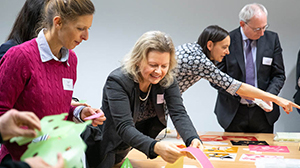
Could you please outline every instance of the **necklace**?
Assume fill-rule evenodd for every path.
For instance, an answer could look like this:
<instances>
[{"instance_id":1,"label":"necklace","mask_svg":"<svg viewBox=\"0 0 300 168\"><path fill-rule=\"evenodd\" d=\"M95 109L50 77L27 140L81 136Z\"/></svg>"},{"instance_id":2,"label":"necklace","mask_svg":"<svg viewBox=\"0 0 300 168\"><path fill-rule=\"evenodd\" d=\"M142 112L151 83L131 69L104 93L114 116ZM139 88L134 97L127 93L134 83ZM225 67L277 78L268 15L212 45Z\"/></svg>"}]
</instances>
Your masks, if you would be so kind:
<instances>
[{"instance_id":1,"label":"necklace","mask_svg":"<svg viewBox=\"0 0 300 168\"><path fill-rule=\"evenodd\" d=\"M150 84L150 86L148 90L147 94L145 98L141 98L139 95L139 98L142 102L143 101L147 100L152 86L152 84Z\"/></svg>"}]
</instances>

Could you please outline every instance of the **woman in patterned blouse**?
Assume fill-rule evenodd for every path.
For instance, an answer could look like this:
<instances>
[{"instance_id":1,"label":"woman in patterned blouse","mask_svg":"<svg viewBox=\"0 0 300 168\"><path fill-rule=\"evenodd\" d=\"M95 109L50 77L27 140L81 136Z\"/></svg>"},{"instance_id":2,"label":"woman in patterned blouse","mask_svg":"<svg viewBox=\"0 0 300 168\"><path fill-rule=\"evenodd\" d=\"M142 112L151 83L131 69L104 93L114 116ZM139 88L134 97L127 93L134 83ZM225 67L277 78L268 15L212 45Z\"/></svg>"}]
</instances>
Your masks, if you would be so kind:
<instances>
[{"instance_id":1,"label":"woman in patterned blouse","mask_svg":"<svg viewBox=\"0 0 300 168\"><path fill-rule=\"evenodd\" d=\"M176 52L178 64L177 73L177 78L179 86L181 93L182 93L202 78L203 78L216 85L224 89L232 95L238 94L240 96L252 100L256 98L264 100L269 106L273 107L272 102L273 102L283 107L284 111L288 113L292 111L293 107L300 108L299 106L290 101L272 94L263 91L248 84L239 81L234 79L225 73L221 71L215 66L214 62L221 62L224 57L229 53L230 37L228 32L222 28L215 25L206 27L199 37L198 41L194 43L188 43L181 45L176 48Z\"/></svg>"}]
</instances>

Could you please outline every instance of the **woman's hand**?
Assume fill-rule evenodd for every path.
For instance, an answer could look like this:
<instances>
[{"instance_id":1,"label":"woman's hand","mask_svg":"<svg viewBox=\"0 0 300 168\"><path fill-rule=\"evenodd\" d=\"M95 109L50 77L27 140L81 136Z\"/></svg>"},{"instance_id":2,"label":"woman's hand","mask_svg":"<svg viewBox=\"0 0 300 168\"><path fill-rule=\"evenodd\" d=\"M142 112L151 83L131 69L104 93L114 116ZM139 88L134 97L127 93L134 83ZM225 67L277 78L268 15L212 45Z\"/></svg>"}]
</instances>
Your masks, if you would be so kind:
<instances>
[{"instance_id":1,"label":"woman's hand","mask_svg":"<svg viewBox=\"0 0 300 168\"><path fill-rule=\"evenodd\" d=\"M1 116L0 121L0 130L2 137L4 141L9 139L13 137L20 136L31 137L35 137L36 135L35 129L41 130L41 127L39 118L32 112L22 111L18 112L20 111L13 109L11 109ZM22 126L26 126L28 129L19 128Z\"/></svg>"},{"instance_id":2,"label":"woman's hand","mask_svg":"<svg viewBox=\"0 0 300 168\"><path fill-rule=\"evenodd\" d=\"M293 111L293 107L300 109L300 106L286 99L280 97L278 95L275 103L282 107L284 111L288 114Z\"/></svg>"},{"instance_id":3,"label":"woman's hand","mask_svg":"<svg viewBox=\"0 0 300 168\"><path fill-rule=\"evenodd\" d=\"M185 154L181 153L181 149L176 146L175 144L168 142L157 142L154 147L154 152L163 158L166 162L171 163L173 163L182 156L185 156L183 155Z\"/></svg>"},{"instance_id":4,"label":"woman's hand","mask_svg":"<svg viewBox=\"0 0 300 168\"><path fill-rule=\"evenodd\" d=\"M93 119L92 120L92 124L93 126L102 125L103 123L106 119L106 117L105 117L103 112L99 109L88 107L84 107L81 112L80 115L81 119L84 120L84 118L88 117L96 113L98 113L102 112L102 115L100 117Z\"/></svg>"},{"instance_id":5,"label":"woman's hand","mask_svg":"<svg viewBox=\"0 0 300 168\"><path fill-rule=\"evenodd\" d=\"M199 139L195 138L196 139L193 139L189 147L199 148L199 149L203 151L204 148L203 145ZM186 156L191 159L195 159L193 155L188 152L184 151L181 152Z\"/></svg>"},{"instance_id":6,"label":"woman's hand","mask_svg":"<svg viewBox=\"0 0 300 168\"><path fill-rule=\"evenodd\" d=\"M64 168L64 160L61 154L59 152L57 155L57 164L54 166L52 166L47 163L40 157L33 157L25 159L25 162L32 168Z\"/></svg>"}]
</instances>

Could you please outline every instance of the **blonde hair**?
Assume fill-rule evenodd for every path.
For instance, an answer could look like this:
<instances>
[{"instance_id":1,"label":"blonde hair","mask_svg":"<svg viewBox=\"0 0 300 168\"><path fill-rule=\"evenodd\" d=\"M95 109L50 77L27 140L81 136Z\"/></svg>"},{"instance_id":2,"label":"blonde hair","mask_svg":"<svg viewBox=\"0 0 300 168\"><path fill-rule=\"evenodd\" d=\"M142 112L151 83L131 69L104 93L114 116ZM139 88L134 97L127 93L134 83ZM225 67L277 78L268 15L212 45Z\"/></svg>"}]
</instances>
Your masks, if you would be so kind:
<instances>
[{"instance_id":1,"label":"blonde hair","mask_svg":"<svg viewBox=\"0 0 300 168\"><path fill-rule=\"evenodd\" d=\"M71 21L76 20L78 16L89 15L94 14L95 10L95 8L93 4L90 0L49 0L46 6L45 5L45 9L43 17L42 28L46 28L50 30L53 25L53 18L56 16L60 16L63 22Z\"/></svg>"},{"instance_id":2,"label":"blonde hair","mask_svg":"<svg viewBox=\"0 0 300 168\"><path fill-rule=\"evenodd\" d=\"M124 71L132 76L135 82L142 81L143 79L140 72L138 65L143 61L147 61L148 52L153 51L166 52L170 53L170 58L169 67L168 71L165 76L159 83L161 86L166 87L170 86L174 81L174 70L177 65L177 62L175 56L175 49L171 37L162 32L158 31L151 31L144 33L137 41L132 49L125 57L122 63L122 66Z\"/></svg>"}]
</instances>

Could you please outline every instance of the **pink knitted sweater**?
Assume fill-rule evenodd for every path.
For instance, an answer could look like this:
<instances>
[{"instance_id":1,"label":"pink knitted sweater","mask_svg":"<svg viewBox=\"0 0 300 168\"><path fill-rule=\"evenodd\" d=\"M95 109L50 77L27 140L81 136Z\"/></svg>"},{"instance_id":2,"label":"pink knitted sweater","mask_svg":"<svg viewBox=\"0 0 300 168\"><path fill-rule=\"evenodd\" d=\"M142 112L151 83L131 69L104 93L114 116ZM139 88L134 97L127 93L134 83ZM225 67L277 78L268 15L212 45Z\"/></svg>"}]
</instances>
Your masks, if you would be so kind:
<instances>
[{"instance_id":1,"label":"pink knitted sweater","mask_svg":"<svg viewBox=\"0 0 300 168\"><path fill-rule=\"evenodd\" d=\"M68 90L64 90L63 83L63 78L73 80L73 87L75 83L76 77L77 57L73 51L69 50L69 58L67 62L61 62L52 60L42 63L36 40L34 39L20 45L13 47L5 54L0 63L0 115L4 114L7 110L14 108L20 111L33 111L40 119L45 116L69 112L68 120L72 120L74 108L76 107L70 106L73 91ZM20 160L21 155L26 151L28 145L19 146L15 143L6 143L1 146L0 156L0 160L9 152L14 160Z\"/></svg>"}]
</instances>

